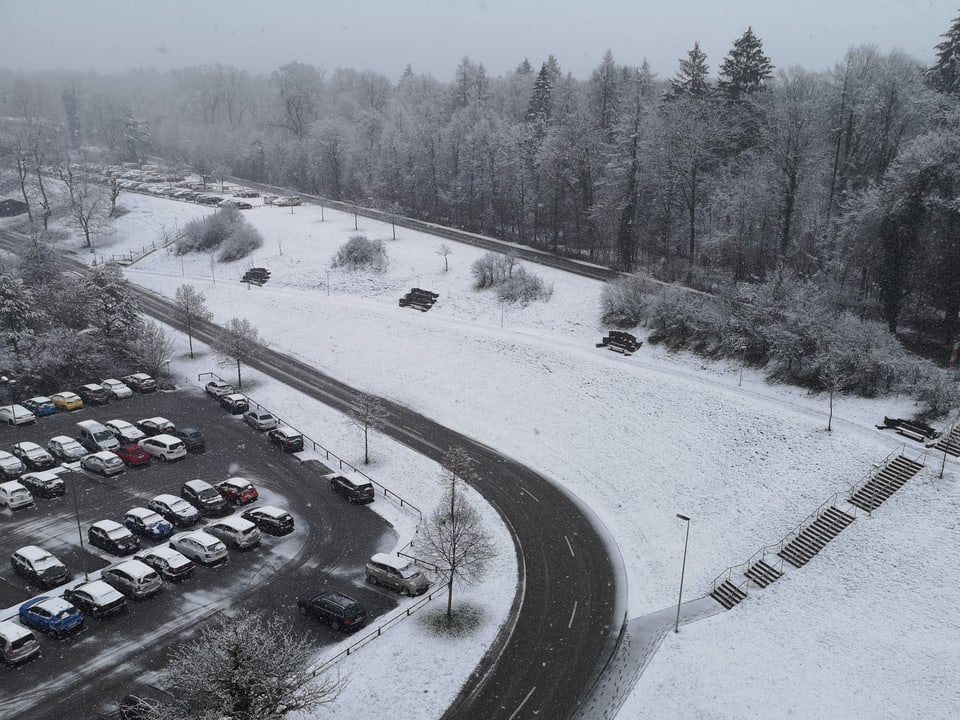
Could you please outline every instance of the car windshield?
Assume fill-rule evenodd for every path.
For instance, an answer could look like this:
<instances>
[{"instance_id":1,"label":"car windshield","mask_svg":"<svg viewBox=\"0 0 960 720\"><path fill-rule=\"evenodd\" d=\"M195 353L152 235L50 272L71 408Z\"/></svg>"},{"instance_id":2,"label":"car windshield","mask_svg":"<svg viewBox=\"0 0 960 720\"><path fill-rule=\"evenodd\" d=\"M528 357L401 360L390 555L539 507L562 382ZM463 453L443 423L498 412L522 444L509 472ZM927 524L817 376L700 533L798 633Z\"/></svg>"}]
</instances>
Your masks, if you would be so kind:
<instances>
[{"instance_id":1,"label":"car windshield","mask_svg":"<svg viewBox=\"0 0 960 720\"><path fill-rule=\"evenodd\" d=\"M419 569L412 565L406 565L398 570L401 576L402 577L407 579L412 578L420 574Z\"/></svg>"},{"instance_id":2,"label":"car windshield","mask_svg":"<svg viewBox=\"0 0 960 720\"><path fill-rule=\"evenodd\" d=\"M107 430L103 430L95 433L94 434L95 439L99 441L103 441L113 437L111 432Z\"/></svg>"},{"instance_id":3,"label":"car windshield","mask_svg":"<svg viewBox=\"0 0 960 720\"><path fill-rule=\"evenodd\" d=\"M125 538L129 533L125 528L121 527L116 528L111 530L107 533L110 538L115 540Z\"/></svg>"},{"instance_id":4,"label":"car windshield","mask_svg":"<svg viewBox=\"0 0 960 720\"><path fill-rule=\"evenodd\" d=\"M72 609L66 608L60 611L54 615L55 619L59 620L63 620L69 618L72 614Z\"/></svg>"},{"instance_id":5,"label":"car windshield","mask_svg":"<svg viewBox=\"0 0 960 720\"><path fill-rule=\"evenodd\" d=\"M186 501L181 499L177 499L176 501L170 503L171 510L177 513L189 513L192 508Z\"/></svg>"}]
</instances>

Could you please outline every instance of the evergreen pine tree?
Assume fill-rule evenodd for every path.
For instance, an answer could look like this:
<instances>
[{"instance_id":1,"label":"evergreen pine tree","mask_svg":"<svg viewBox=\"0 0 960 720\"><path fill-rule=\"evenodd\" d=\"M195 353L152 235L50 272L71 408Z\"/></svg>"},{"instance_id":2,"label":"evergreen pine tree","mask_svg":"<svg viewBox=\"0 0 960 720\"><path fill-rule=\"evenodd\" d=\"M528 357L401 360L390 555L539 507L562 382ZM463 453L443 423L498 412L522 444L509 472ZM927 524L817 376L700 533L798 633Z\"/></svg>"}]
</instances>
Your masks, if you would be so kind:
<instances>
[{"instance_id":1,"label":"evergreen pine tree","mask_svg":"<svg viewBox=\"0 0 960 720\"><path fill-rule=\"evenodd\" d=\"M531 98L526 115L528 121L536 126L541 131L549 120L552 108L552 88L553 84L550 77L550 72L545 62L536 77Z\"/></svg>"},{"instance_id":2,"label":"evergreen pine tree","mask_svg":"<svg viewBox=\"0 0 960 720\"><path fill-rule=\"evenodd\" d=\"M765 86L765 81L772 76L773 65L763 52L762 41L752 32L752 28L748 27L741 37L734 42L733 47L724 60L719 71L718 87L727 99L737 101L748 95L758 92Z\"/></svg>"},{"instance_id":3,"label":"evergreen pine tree","mask_svg":"<svg viewBox=\"0 0 960 720\"><path fill-rule=\"evenodd\" d=\"M695 42L694 47L689 51L686 59L681 59L679 69L676 76L671 82L672 96L677 97L684 96L703 97L708 94L710 89L707 76L709 71L706 54L699 48L699 42Z\"/></svg>"},{"instance_id":4,"label":"evergreen pine tree","mask_svg":"<svg viewBox=\"0 0 960 720\"><path fill-rule=\"evenodd\" d=\"M926 71L926 76L929 83L935 90L947 94L960 94L960 15L952 21L950 29L942 35L943 41L936 46L937 60L934 66Z\"/></svg>"}]
</instances>

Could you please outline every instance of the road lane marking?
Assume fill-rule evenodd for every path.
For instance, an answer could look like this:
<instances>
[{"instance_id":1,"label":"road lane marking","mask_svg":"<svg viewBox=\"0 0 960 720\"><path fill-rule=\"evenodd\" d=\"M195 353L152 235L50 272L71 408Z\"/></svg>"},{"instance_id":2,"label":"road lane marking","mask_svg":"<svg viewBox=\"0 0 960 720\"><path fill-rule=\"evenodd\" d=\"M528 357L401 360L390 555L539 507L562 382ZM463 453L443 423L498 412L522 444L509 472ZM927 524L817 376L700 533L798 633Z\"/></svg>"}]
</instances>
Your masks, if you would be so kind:
<instances>
[{"instance_id":1,"label":"road lane marking","mask_svg":"<svg viewBox=\"0 0 960 720\"><path fill-rule=\"evenodd\" d=\"M573 609L568 624L568 630L572 627L576 614L578 605L578 601L574 601Z\"/></svg>"},{"instance_id":2,"label":"road lane marking","mask_svg":"<svg viewBox=\"0 0 960 720\"><path fill-rule=\"evenodd\" d=\"M535 685L528 693L520 704L515 710L509 717L508 720L512 720L520 711L536 689Z\"/></svg>"},{"instance_id":3,"label":"road lane marking","mask_svg":"<svg viewBox=\"0 0 960 720\"><path fill-rule=\"evenodd\" d=\"M540 503L539 499L527 490L525 488L521 488L521 491L529 496L536 502Z\"/></svg>"},{"instance_id":4,"label":"road lane marking","mask_svg":"<svg viewBox=\"0 0 960 720\"><path fill-rule=\"evenodd\" d=\"M572 557L576 557L573 549L568 537L564 534L564 538L568 546L568 548Z\"/></svg>"}]
</instances>

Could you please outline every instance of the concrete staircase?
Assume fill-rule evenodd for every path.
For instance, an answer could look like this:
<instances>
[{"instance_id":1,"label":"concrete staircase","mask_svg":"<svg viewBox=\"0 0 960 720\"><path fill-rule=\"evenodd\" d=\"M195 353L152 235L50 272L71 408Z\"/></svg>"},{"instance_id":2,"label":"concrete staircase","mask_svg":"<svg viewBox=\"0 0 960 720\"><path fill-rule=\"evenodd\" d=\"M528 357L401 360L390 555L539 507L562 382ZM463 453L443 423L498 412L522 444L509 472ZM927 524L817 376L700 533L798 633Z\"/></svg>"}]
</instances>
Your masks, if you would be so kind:
<instances>
[{"instance_id":1,"label":"concrete staircase","mask_svg":"<svg viewBox=\"0 0 960 720\"><path fill-rule=\"evenodd\" d=\"M727 610L731 609L746 597L746 592L742 589L734 584L730 580L726 580L716 587L710 595Z\"/></svg>"},{"instance_id":2,"label":"concrete staircase","mask_svg":"<svg viewBox=\"0 0 960 720\"><path fill-rule=\"evenodd\" d=\"M771 566L761 559L752 565L746 571L744 575L763 589L783 576L783 572Z\"/></svg>"},{"instance_id":3,"label":"concrete staircase","mask_svg":"<svg viewBox=\"0 0 960 720\"><path fill-rule=\"evenodd\" d=\"M872 478L852 495L849 499L850 504L869 512L875 509L901 487L924 466L901 455L895 457L888 463Z\"/></svg>"},{"instance_id":4,"label":"concrete staircase","mask_svg":"<svg viewBox=\"0 0 960 720\"><path fill-rule=\"evenodd\" d=\"M778 555L796 567L801 567L822 550L824 546L851 523L855 518L832 505L819 515L811 524L806 527L792 540L779 551Z\"/></svg>"},{"instance_id":5,"label":"concrete staircase","mask_svg":"<svg viewBox=\"0 0 960 720\"><path fill-rule=\"evenodd\" d=\"M960 457L960 424L952 428L950 432L943 435L933 444L927 446L956 457Z\"/></svg>"}]
</instances>

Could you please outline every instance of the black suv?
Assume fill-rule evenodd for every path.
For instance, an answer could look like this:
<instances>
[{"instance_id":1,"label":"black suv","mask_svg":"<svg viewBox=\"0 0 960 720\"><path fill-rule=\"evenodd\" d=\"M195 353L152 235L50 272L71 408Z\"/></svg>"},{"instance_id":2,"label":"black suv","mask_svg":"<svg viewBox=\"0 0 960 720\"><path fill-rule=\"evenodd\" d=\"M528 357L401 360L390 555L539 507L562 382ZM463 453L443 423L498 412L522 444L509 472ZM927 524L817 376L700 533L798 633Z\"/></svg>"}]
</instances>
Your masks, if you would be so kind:
<instances>
[{"instance_id":1,"label":"black suv","mask_svg":"<svg viewBox=\"0 0 960 720\"><path fill-rule=\"evenodd\" d=\"M183 484L180 493L181 497L195 507L203 517L217 517L228 514L231 510L226 500L213 486L200 479L188 481Z\"/></svg>"},{"instance_id":2,"label":"black suv","mask_svg":"<svg viewBox=\"0 0 960 720\"><path fill-rule=\"evenodd\" d=\"M205 440L200 430L192 427L176 428L171 434L175 437L179 438L184 444L189 452L201 452L205 450Z\"/></svg>"},{"instance_id":3,"label":"black suv","mask_svg":"<svg viewBox=\"0 0 960 720\"><path fill-rule=\"evenodd\" d=\"M219 397L219 403L222 408L235 415L244 413L250 408L246 397L238 393L233 394L226 395Z\"/></svg>"},{"instance_id":4,"label":"black suv","mask_svg":"<svg viewBox=\"0 0 960 720\"><path fill-rule=\"evenodd\" d=\"M347 475L336 473L326 476L329 478L332 491L346 498L352 503L357 504L374 502L375 494L372 482L360 476Z\"/></svg>"},{"instance_id":5,"label":"black suv","mask_svg":"<svg viewBox=\"0 0 960 720\"><path fill-rule=\"evenodd\" d=\"M355 631L365 624L367 617L366 610L354 599L341 593L333 591L326 591L310 596L304 596L297 599L298 610L301 614L313 617L323 622L329 623L334 629L342 631L346 630Z\"/></svg>"}]
</instances>

